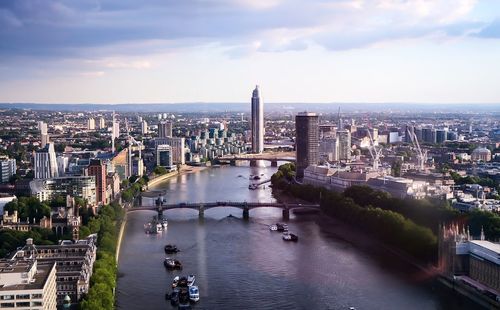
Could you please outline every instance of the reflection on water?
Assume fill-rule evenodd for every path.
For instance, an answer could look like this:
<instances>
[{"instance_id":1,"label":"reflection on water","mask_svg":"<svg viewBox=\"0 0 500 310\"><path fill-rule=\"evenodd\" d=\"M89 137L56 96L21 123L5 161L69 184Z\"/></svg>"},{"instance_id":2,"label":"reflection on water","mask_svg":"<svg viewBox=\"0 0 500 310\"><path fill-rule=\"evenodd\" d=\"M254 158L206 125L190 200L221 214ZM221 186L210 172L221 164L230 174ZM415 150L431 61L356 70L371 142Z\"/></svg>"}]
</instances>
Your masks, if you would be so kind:
<instances>
[{"instance_id":1,"label":"reflection on water","mask_svg":"<svg viewBox=\"0 0 500 310\"><path fill-rule=\"evenodd\" d=\"M280 233L269 231L268 225L281 220L281 209L265 208L251 210L249 222L241 219L241 210L236 208L215 208L205 211L205 220L199 220L197 211L184 209L165 211L169 221L168 230L158 235L145 235L141 227L155 212L146 211L129 214L120 256L117 301L119 309L169 309L173 307L163 298L174 276L180 274L195 274L201 298L194 308L204 309L347 309L351 306L361 309L460 309L447 297L439 296L423 284L414 282L412 277L401 272L409 267L391 268L392 263L381 253L365 253L328 233L333 228L315 216L290 217L289 228L301 237L298 243L288 243L283 241ZM274 201L269 189L248 190L249 174L264 174L263 178L270 177L277 168L265 167L221 167L181 176L167 181L156 188L166 190L168 203L230 200L235 201ZM182 251L175 255L184 265L184 271L166 271L163 266L163 245L174 242ZM230 213L236 217L227 217Z\"/></svg>"}]
</instances>

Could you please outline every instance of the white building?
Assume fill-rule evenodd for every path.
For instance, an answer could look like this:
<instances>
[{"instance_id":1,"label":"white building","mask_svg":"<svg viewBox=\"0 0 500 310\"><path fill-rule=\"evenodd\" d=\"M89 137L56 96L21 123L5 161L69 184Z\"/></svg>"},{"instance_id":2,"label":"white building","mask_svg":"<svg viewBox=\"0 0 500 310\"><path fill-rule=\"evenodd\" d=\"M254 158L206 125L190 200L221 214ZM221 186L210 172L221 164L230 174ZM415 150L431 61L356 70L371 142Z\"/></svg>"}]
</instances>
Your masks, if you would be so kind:
<instances>
[{"instance_id":1,"label":"white building","mask_svg":"<svg viewBox=\"0 0 500 310\"><path fill-rule=\"evenodd\" d=\"M350 161L351 159L351 133L347 130L340 130L338 131L337 132L337 138L336 140L338 152L338 160L343 161Z\"/></svg>"},{"instance_id":2,"label":"white building","mask_svg":"<svg viewBox=\"0 0 500 310\"><path fill-rule=\"evenodd\" d=\"M34 177L37 179L42 179L53 178L58 176L58 169L56 155L54 148L54 143L48 143L44 148L34 153Z\"/></svg>"},{"instance_id":3,"label":"white building","mask_svg":"<svg viewBox=\"0 0 500 310\"><path fill-rule=\"evenodd\" d=\"M149 130L148 132L148 123L144 120L142 120L141 125L142 136L143 135L144 135L148 134Z\"/></svg>"},{"instance_id":4,"label":"white building","mask_svg":"<svg viewBox=\"0 0 500 310\"><path fill-rule=\"evenodd\" d=\"M90 130L95 130L95 122L94 118L89 118L87 121L87 129Z\"/></svg>"},{"instance_id":5,"label":"white building","mask_svg":"<svg viewBox=\"0 0 500 310\"><path fill-rule=\"evenodd\" d=\"M251 121L252 143L252 153L262 153L264 149L264 122L263 111L264 113L263 103L260 98L258 86L256 86L252 93L251 104Z\"/></svg>"},{"instance_id":6,"label":"white building","mask_svg":"<svg viewBox=\"0 0 500 310\"><path fill-rule=\"evenodd\" d=\"M38 266L36 259L22 257L23 253L20 251L15 259L0 259L0 308L4 309L31 309L56 310L57 305L56 268L55 262L49 265Z\"/></svg>"},{"instance_id":7,"label":"white building","mask_svg":"<svg viewBox=\"0 0 500 310\"><path fill-rule=\"evenodd\" d=\"M155 146L161 145L165 145L165 144L170 146L172 150L172 159L174 164L180 164L184 165L185 163L185 155L186 151L185 144L185 138L183 137L166 137L164 138L156 138L155 141Z\"/></svg>"},{"instance_id":8,"label":"white building","mask_svg":"<svg viewBox=\"0 0 500 310\"><path fill-rule=\"evenodd\" d=\"M15 174L16 174L16 160L14 159L10 159L6 157L7 158L0 159L0 183L4 183L8 182L11 177Z\"/></svg>"}]
</instances>

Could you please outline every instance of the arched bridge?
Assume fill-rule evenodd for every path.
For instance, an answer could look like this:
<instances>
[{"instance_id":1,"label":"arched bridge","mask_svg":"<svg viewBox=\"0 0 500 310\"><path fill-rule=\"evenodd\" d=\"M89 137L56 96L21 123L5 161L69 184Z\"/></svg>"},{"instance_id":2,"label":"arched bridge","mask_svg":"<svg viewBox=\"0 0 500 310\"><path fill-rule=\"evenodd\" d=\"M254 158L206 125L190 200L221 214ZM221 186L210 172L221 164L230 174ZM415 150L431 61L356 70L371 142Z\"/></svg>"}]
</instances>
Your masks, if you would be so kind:
<instances>
[{"instance_id":1,"label":"arched bridge","mask_svg":"<svg viewBox=\"0 0 500 310\"><path fill-rule=\"evenodd\" d=\"M160 218L163 214L163 211L175 209L191 209L199 211L199 216L203 217L205 210L220 207L233 207L243 209L243 218L249 218L249 211L256 208L268 207L269 208L279 208L283 210L283 215L284 219L288 219L289 217L290 210L299 209L312 209L319 210L320 206L317 204L290 204L270 202L240 202L220 201L215 202L201 203L189 203L167 204L158 204L155 206L148 206L134 207L127 209L127 212L131 212L145 210L157 211Z\"/></svg>"},{"instance_id":2,"label":"arched bridge","mask_svg":"<svg viewBox=\"0 0 500 310\"><path fill-rule=\"evenodd\" d=\"M221 157L217 159L220 161L229 161L230 165L235 165L236 160L237 161L250 161L250 166L255 166L257 165L257 161L261 160L264 161L269 161L271 162L271 166L276 167L277 167L279 161L295 162L296 160L295 158L289 157L264 156L260 155L248 155L246 156L233 156Z\"/></svg>"}]
</instances>

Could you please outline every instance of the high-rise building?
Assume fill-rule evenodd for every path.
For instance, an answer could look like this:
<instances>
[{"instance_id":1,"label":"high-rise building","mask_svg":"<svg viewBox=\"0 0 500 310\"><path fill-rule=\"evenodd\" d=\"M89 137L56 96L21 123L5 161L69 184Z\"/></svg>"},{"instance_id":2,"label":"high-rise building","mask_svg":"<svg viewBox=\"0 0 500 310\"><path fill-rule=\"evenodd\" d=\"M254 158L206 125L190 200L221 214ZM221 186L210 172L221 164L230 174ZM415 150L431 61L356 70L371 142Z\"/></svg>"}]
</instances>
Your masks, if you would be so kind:
<instances>
[{"instance_id":1,"label":"high-rise building","mask_svg":"<svg viewBox=\"0 0 500 310\"><path fill-rule=\"evenodd\" d=\"M44 179L53 178L58 176L58 169L56 155L53 143L48 143L44 148L34 153L34 177L37 179Z\"/></svg>"},{"instance_id":2,"label":"high-rise building","mask_svg":"<svg viewBox=\"0 0 500 310\"><path fill-rule=\"evenodd\" d=\"M68 168L69 162L69 158L65 156L57 156L56 161L57 161L58 171L58 175L60 176L64 176Z\"/></svg>"},{"instance_id":3,"label":"high-rise building","mask_svg":"<svg viewBox=\"0 0 500 310\"><path fill-rule=\"evenodd\" d=\"M38 127L40 131L41 139L41 147L44 148L49 142L48 129L47 124L42 121L39 121L38 123Z\"/></svg>"},{"instance_id":4,"label":"high-rise building","mask_svg":"<svg viewBox=\"0 0 500 310\"><path fill-rule=\"evenodd\" d=\"M173 166L172 150L171 146L164 144L160 145L159 144L156 148L157 166L161 166L166 168L170 170Z\"/></svg>"},{"instance_id":5,"label":"high-rise building","mask_svg":"<svg viewBox=\"0 0 500 310\"><path fill-rule=\"evenodd\" d=\"M437 129L436 132L436 143L440 144L445 142L447 139L448 131L447 127L446 129Z\"/></svg>"},{"instance_id":6,"label":"high-rise building","mask_svg":"<svg viewBox=\"0 0 500 310\"><path fill-rule=\"evenodd\" d=\"M351 160L351 133L347 130L338 130L337 133L338 155L338 159L341 161L347 161Z\"/></svg>"},{"instance_id":7,"label":"high-rise building","mask_svg":"<svg viewBox=\"0 0 500 310\"><path fill-rule=\"evenodd\" d=\"M142 135L144 135L148 134L148 123L144 120L142 120L141 123L141 127Z\"/></svg>"},{"instance_id":8,"label":"high-rise building","mask_svg":"<svg viewBox=\"0 0 500 310\"><path fill-rule=\"evenodd\" d=\"M87 129L90 130L95 130L95 119L91 117L91 119L90 117L87 121Z\"/></svg>"},{"instance_id":9,"label":"high-rise building","mask_svg":"<svg viewBox=\"0 0 500 310\"><path fill-rule=\"evenodd\" d=\"M98 123L99 130L100 129L105 129L106 125L105 124L105 119L102 117L100 117Z\"/></svg>"},{"instance_id":10,"label":"high-rise building","mask_svg":"<svg viewBox=\"0 0 500 310\"><path fill-rule=\"evenodd\" d=\"M161 138L172 137L172 124L171 122L163 121L158 124L158 137Z\"/></svg>"},{"instance_id":11,"label":"high-rise building","mask_svg":"<svg viewBox=\"0 0 500 310\"><path fill-rule=\"evenodd\" d=\"M296 163L296 176L299 178L303 178L305 169L310 165L314 165L318 164L319 158L319 122L318 115L315 113L302 112L297 114L295 119L296 123Z\"/></svg>"},{"instance_id":12,"label":"high-rise building","mask_svg":"<svg viewBox=\"0 0 500 310\"><path fill-rule=\"evenodd\" d=\"M9 159L8 157L1 159L0 160L0 183L4 183L8 182L13 175L16 174L16 160L14 159Z\"/></svg>"},{"instance_id":13,"label":"high-rise building","mask_svg":"<svg viewBox=\"0 0 500 310\"><path fill-rule=\"evenodd\" d=\"M184 165L185 163L185 138L181 137L168 137L166 140L167 144L171 146L172 148L172 155L173 163L176 164L180 164Z\"/></svg>"},{"instance_id":14,"label":"high-rise building","mask_svg":"<svg viewBox=\"0 0 500 310\"><path fill-rule=\"evenodd\" d=\"M92 159L87 169L87 175L95 177L96 191L96 202L103 205L106 204L106 192L107 188L106 183L106 165L99 159Z\"/></svg>"},{"instance_id":15,"label":"high-rise building","mask_svg":"<svg viewBox=\"0 0 500 310\"><path fill-rule=\"evenodd\" d=\"M252 93L251 106L251 124L252 146L252 153L262 153L264 149L264 130L263 103L260 98L258 86L256 86Z\"/></svg>"}]
</instances>

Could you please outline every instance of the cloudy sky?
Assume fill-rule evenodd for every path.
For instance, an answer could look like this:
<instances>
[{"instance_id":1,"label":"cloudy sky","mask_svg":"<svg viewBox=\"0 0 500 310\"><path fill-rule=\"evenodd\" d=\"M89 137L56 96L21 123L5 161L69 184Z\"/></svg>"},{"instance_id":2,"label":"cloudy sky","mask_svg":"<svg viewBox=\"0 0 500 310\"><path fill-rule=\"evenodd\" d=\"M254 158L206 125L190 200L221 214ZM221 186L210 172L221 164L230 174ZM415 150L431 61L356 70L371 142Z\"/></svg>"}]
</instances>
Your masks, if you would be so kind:
<instances>
[{"instance_id":1,"label":"cloudy sky","mask_svg":"<svg viewBox=\"0 0 500 310\"><path fill-rule=\"evenodd\" d=\"M500 1L496 0L151 0L134 1L128 0L94 1L0 0L0 102L95 103L242 102L249 101L253 86L259 83L264 100L268 102L345 102L500 103Z\"/></svg>"}]
</instances>

